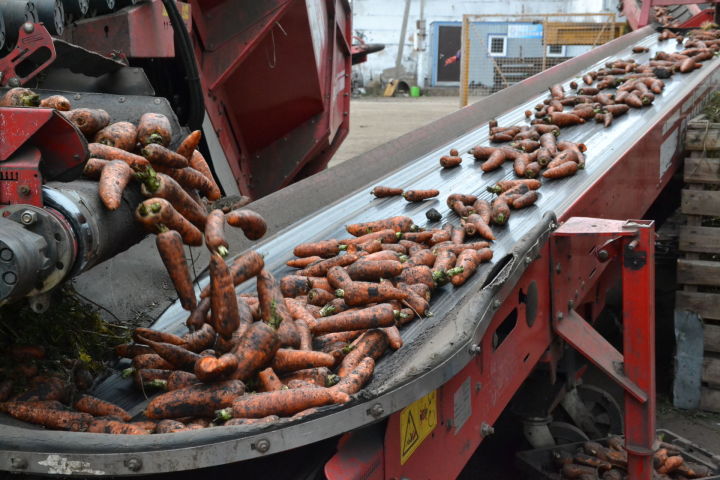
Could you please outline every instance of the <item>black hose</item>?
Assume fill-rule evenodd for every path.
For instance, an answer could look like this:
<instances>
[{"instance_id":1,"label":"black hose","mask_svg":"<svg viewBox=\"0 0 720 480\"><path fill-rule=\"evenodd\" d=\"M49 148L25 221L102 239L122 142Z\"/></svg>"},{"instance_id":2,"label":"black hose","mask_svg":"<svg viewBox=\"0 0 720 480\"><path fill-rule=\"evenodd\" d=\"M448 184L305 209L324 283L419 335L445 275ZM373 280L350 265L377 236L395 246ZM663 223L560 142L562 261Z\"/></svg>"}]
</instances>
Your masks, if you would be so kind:
<instances>
[{"instance_id":1,"label":"black hose","mask_svg":"<svg viewBox=\"0 0 720 480\"><path fill-rule=\"evenodd\" d=\"M198 69L191 40L180 13L174 0L161 0L168 14L169 18L174 31L176 54L180 59L183 65L190 96L187 123L188 127L192 130L196 130L201 129L205 113L204 100L200 78Z\"/></svg>"}]
</instances>

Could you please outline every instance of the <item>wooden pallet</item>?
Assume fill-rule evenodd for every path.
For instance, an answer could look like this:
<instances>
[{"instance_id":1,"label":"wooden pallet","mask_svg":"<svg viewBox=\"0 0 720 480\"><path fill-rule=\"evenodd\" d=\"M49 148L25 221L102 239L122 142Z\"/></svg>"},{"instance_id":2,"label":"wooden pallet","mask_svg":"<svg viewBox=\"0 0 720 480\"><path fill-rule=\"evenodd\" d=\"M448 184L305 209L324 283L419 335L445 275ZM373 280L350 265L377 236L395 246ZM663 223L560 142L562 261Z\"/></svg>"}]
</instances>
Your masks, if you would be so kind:
<instances>
[{"instance_id":1,"label":"wooden pallet","mask_svg":"<svg viewBox=\"0 0 720 480\"><path fill-rule=\"evenodd\" d=\"M708 123L702 114L688 123L685 146L691 153L684 163L684 180L686 185L681 198L681 212L686 215L687 223L681 227L679 237L679 248L681 256L677 263L677 275L676 310L685 310L696 313L704 322L704 356L700 408L720 413L720 260L711 257L720 254L720 227L702 225L710 217L720 217L720 158L708 158L720 152L720 123ZM712 291L717 287L717 293Z\"/></svg>"}]
</instances>

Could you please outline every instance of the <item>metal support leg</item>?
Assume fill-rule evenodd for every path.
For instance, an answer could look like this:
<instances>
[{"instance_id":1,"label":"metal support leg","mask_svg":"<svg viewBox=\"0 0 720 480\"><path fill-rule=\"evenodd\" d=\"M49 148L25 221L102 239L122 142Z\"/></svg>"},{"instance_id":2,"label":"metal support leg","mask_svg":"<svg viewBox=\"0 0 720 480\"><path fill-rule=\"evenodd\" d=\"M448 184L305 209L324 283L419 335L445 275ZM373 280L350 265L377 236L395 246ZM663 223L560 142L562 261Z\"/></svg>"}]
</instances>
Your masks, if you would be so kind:
<instances>
[{"instance_id":1,"label":"metal support leg","mask_svg":"<svg viewBox=\"0 0 720 480\"><path fill-rule=\"evenodd\" d=\"M632 240L626 239L622 257L624 366L626 376L648 394L646 402L642 402L625 392L625 436L628 455L628 469L629 477L635 479L652 479L652 453L655 440L655 361L654 256L654 229L651 225L637 228L637 237Z\"/></svg>"}]
</instances>

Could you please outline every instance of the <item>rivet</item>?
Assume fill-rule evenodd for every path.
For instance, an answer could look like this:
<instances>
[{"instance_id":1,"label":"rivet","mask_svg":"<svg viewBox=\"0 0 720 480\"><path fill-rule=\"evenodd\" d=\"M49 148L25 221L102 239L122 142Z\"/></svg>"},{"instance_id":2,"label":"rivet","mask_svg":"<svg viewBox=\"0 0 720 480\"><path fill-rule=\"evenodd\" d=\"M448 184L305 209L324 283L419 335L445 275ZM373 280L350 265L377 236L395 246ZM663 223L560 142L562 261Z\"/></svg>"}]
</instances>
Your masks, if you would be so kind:
<instances>
[{"instance_id":1,"label":"rivet","mask_svg":"<svg viewBox=\"0 0 720 480\"><path fill-rule=\"evenodd\" d=\"M260 439L254 446L255 450L256 450L261 453L265 453L269 450L271 445L269 441L266 439Z\"/></svg>"},{"instance_id":2,"label":"rivet","mask_svg":"<svg viewBox=\"0 0 720 480\"><path fill-rule=\"evenodd\" d=\"M370 415L376 418L381 417L384 413L384 409L381 404L377 403L376 403L368 411Z\"/></svg>"},{"instance_id":3,"label":"rivet","mask_svg":"<svg viewBox=\"0 0 720 480\"><path fill-rule=\"evenodd\" d=\"M495 433L495 428L484 422L483 422L481 426L481 433L483 437L487 437Z\"/></svg>"},{"instance_id":4,"label":"rivet","mask_svg":"<svg viewBox=\"0 0 720 480\"><path fill-rule=\"evenodd\" d=\"M469 349L469 353L472 355L476 355L480 353L481 353L482 350L480 346L476 344L472 344Z\"/></svg>"},{"instance_id":5,"label":"rivet","mask_svg":"<svg viewBox=\"0 0 720 480\"><path fill-rule=\"evenodd\" d=\"M137 472L138 471L142 468L142 462L139 458L135 457L131 457L124 461L125 465L129 470Z\"/></svg>"}]
</instances>

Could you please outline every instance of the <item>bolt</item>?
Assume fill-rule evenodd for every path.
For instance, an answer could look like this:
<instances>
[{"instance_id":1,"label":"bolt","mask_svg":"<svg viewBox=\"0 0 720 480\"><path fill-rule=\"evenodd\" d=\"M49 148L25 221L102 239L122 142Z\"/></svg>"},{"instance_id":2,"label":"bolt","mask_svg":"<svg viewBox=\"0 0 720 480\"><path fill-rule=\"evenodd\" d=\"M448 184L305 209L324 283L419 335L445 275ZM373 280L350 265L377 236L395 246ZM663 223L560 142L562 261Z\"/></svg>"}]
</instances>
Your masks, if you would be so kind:
<instances>
[{"instance_id":1,"label":"bolt","mask_svg":"<svg viewBox=\"0 0 720 480\"><path fill-rule=\"evenodd\" d=\"M34 224L37 220L37 214L34 212L29 210L25 210L20 216L21 223L25 225L30 225Z\"/></svg>"},{"instance_id":2,"label":"bolt","mask_svg":"<svg viewBox=\"0 0 720 480\"><path fill-rule=\"evenodd\" d=\"M118 100L119 103L125 103L126 101L126 97L120 97Z\"/></svg>"},{"instance_id":3,"label":"bolt","mask_svg":"<svg viewBox=\"0 0 720 480\"><path fill-rule=\"evenodd\" d=\"M34 31L34 27L33 23L29 22L27 22L23 24L23 30L27 33L31 33Z\"/></svg>"},{"instance_id":4,"label":"bolt","mask_svg":"<svg viewBox=\"0 0 720 480\"><path fill-rule=\"evenodd\" d=\"M559 274L562 272L562 267L560 263L557 263L556 267L555 268L556 273Z\"/></svg>"},{"instance_id":5,"label":"bolt","mask_svg":"<svg viewBox=\"0 0 720 480\"><path fill-rule=\"evenodd\" d=\"M7 248L3 248L0 252L0 260L7 262L9 262L13 259L14 255L13 251Z\"/></svg>"},{"instance_id":6,"label":"bolt","mask_svg":"<svg viewBox=\"0 0 720 480\"><path fill-rule=\"evenodd\" d=\"M603 249L597 252L597 256L599 260L604 262L604 261L608 260L609 256L609 255L608 251Z\"/></svg>"},{"instance_id":7,"label":"bolt","mask_svg":"<svg viewBox=\"0 0 720 480\"><path fill-rule=\"evenodd\" d=\"M630 242L627 247L629 251L634 251L637 247L639 243L637 239L635 239Z\"/></svg>"},{"instance_id":8,"label":"bolt","mask_svg":"<svg viewBox=\"0 0 720 480\"><path fill-rule=\"evenodd\" d=\"M498 308L502 305L502 302L500 300L496 299L493 302L493 308L497 309Z\"/></svg>"},{"instance_id":9,"label":"bolt","mask_svg":"<svg viewBox=\"0 0 720 480\"><path fill-rule=\"evenodd\" d=\"M369 409L368 413L372 416L376 418L381 417L384 413L384 409L381 404L377 403L376 403Z\"/></svg>"},{"instance_id":10,"label":"bolt","mask_svg":"<svg viewBox=\"0 0 720 480\"><path fill-rule=\"evenodd\" d=\"M469 353L472 355L476 355L480 353L481 353L482 350L480 346L476 344L472 344L469 349Z\"/></svg>"},{"instance_id":11,"label":"bolt","mask_svg":"<svg viewBox=\"0 0 720 480\"><path fill-rule=\"evenodd\" d=\"M572 299L568 301L568 310L573 310L574 306L574 302Z\"/></svg>"},{"instance_id":12,"label":"bolt","mask_svg":"<svg viewBox=\"0 0 720 480\"><path fill-rule=\"evenodd\" d=\"M265 453L269 450L271 445L269 441L266 439L260 439L255 445L255 450L256 450L261 453Z\"/></svg>"},{"instance_id":13,"label":"bolt","mask_svg":"<svg viewBox=\"0 0 720 480\"><path fill-rule=\"evenodd\" d=\"M82 97L81 95L76 93L73 98L76 100L80 100Z\"/></svg>"},{"instance_id":14,"label":"bolt","mask_svg":"<svg viewBox=\"0 0 720 480\"><path fill-rule=\"evenodd\" d=\"M481 434L483 437L487 437L495 433L495 431L493 427L484 422L483 422L481 426Z\"/></svg>"},{"instance_id":15,"label":"bolt","mask_svg":"<svg viewBox=\"0 0 720 480\"><path fill-rule=\"evenodd\" d=\"M135 457L131 457L124 461L125 465L129 470L137 472L137 471L141 470L142 466L142 462L139 458Z\"/></svg>"},{"instance_id":16,"label":"bolt","mask_svg":"<svg viewBox=\"0 0 720 480\"><path fill-rule=\"evenodd\" d=\"M562 321L564 317L564 316L563 312L558 312L556 316L556 317L558 321Z\"/></svg>"},{"instance_id":17,"label":"bolt","mask_svg":"<svg viewBox=\"0 0 720 480\"><path fill-rule=\"evenodd\" d=\"M476 392L480 392L482 388L482 384L481 382L477 382L475 385L475 390Z\"/></svg>"},{"instance_id":18,"label":"bolt","mask_svg":"<svg viewBox=\"0 0 720 480\"><path fill-rule=\"evenodd\" d=\"M30 194L30 190L29 186L25 185L20 185L18 189L18 190L21 195L26 196Z\"/></svg>"},{"instance_id":19,"label":"bolt","mask_svg":"<svg viewBox=\"0 0 720 480\"><path fill-rule=\"evenodd\" d=\"M157 105L159 105L161 102L162 101L158 98L155 98L153 102Z\"/></svg>"},{"instance_id":20,"label":"bolt","mask_svg":"<svg viewBox=\"0 0 720 480\"><path fill-rule=\"evenodd\" d=\"M12 457L10 461L11 465L12 468L21 470L27 468L28 464L26 459L17 457Z\"/></svg>"},{"instance_id":21,"label":"bolt","mask_svg":"<svg viewBox=\"0 0 720 480\"><path fill-rule=\"evenodd\" d=\"M20 79L17 77L13 77L9 79L8 84L9 86L14 88L16 87L20 87Z\"/></svg>"},{"instance_id":22,"label":"bolt","mask_svg":"<svg viewBox=\"0 0 720 480\"><path fill-rule=\"evenodd\" d=\"M526 266L527 265L528 265L532 263L533 261L533 259L529 256L528 255L525 259Z\"/></svg>"}]
</instances>

